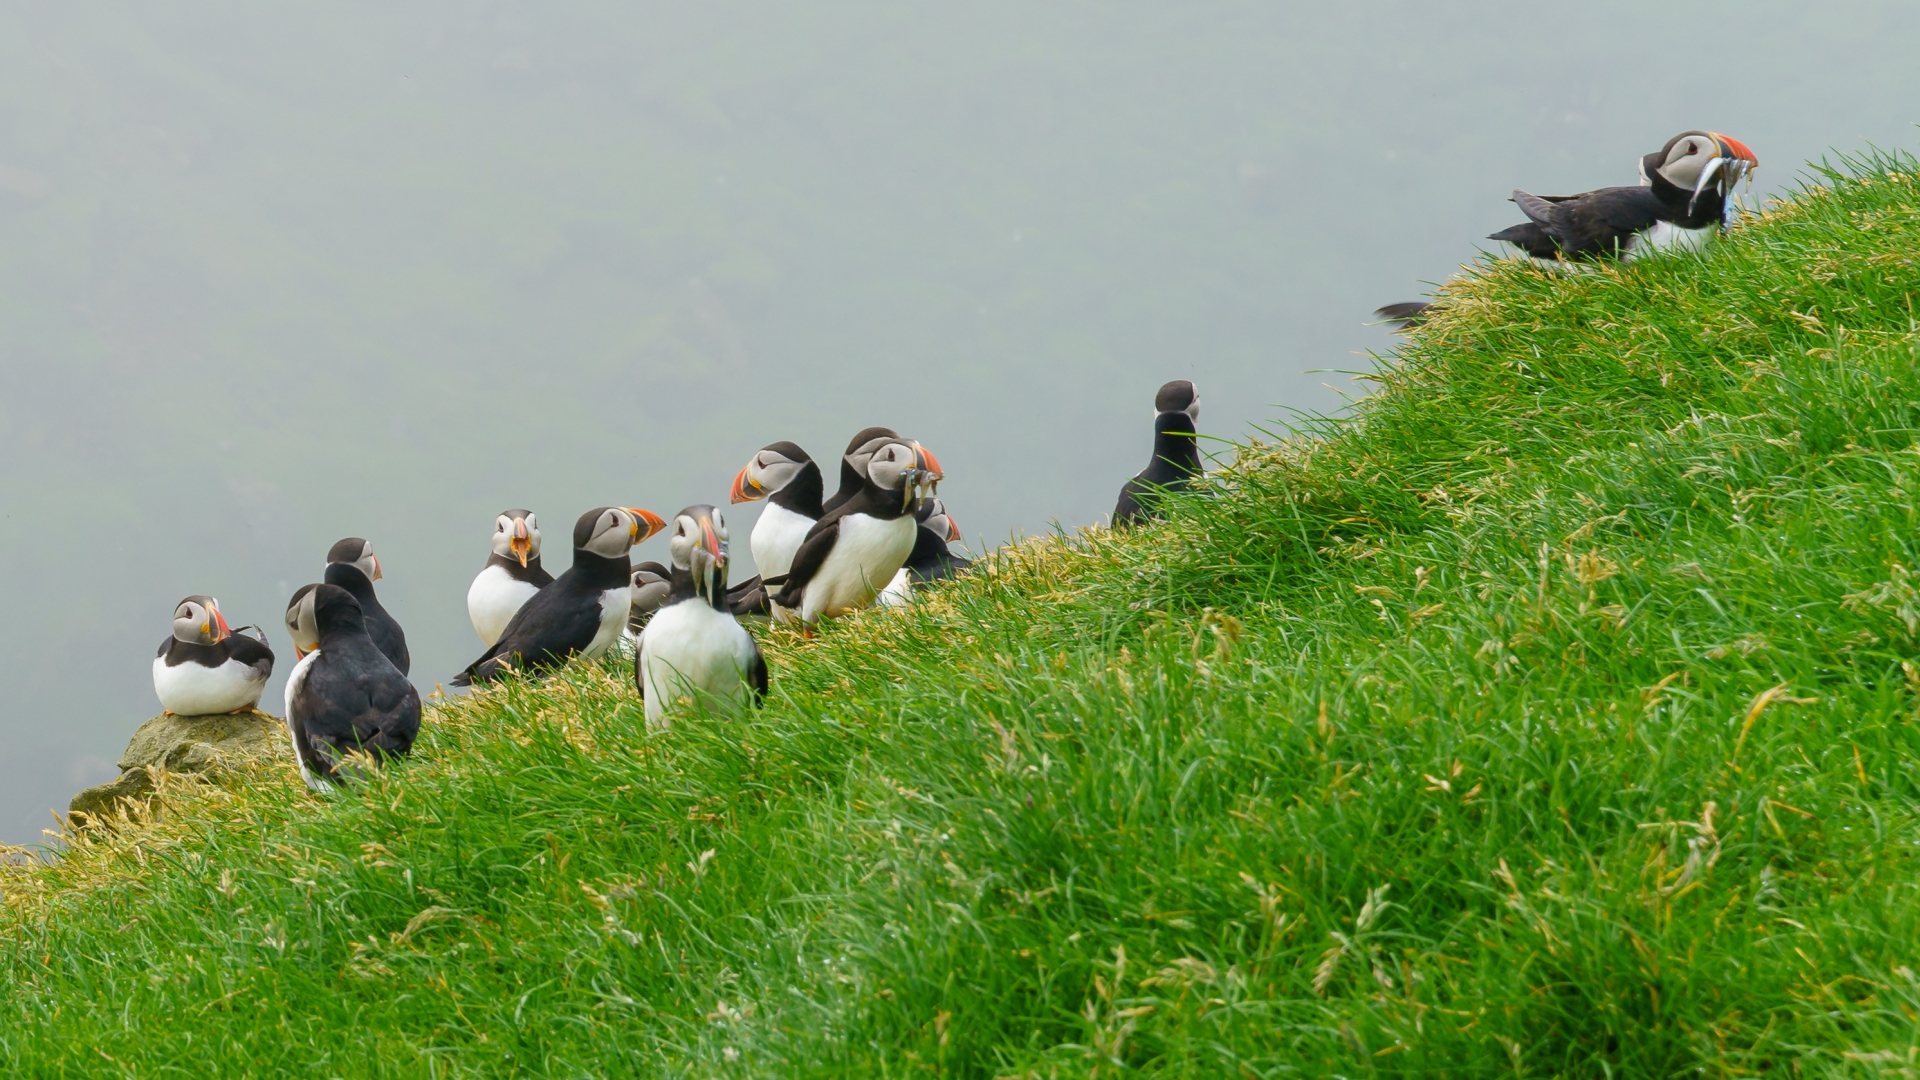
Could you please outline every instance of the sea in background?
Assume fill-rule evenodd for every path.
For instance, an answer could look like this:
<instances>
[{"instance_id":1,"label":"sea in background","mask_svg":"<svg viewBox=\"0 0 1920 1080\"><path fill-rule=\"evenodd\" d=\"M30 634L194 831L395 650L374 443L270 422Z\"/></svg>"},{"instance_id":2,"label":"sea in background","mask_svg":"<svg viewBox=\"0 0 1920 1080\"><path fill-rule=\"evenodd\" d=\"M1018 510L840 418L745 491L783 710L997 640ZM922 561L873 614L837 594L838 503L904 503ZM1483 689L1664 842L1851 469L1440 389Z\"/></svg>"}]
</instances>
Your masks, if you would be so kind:
<instances>
[{"instance_id":1,"label":"sea in background","mask_svg":"<svg viewBox=\"0 0 1920 1080\"><path fill-rule=\"evenodd\" d=\"M1672 5L1143 3L547 5L431 1L406 5L15 5L0 14L0 653L0 843L34 843L76 789L106 780L132 729L156 711L149 664L182 595L216 594L232 622L265 624L283 662L263 704L276 714L291 651L279 623L290 590L319 577L326 547L347 534L371 538L387 572L380 595L408 630L417 684L429 691L479 653L463 604L498 510L525 505L541 515L553 572L566 568L572 519L592 505L721 502L733 473L764 442L794 438L829 466L857 427L889 423L933 448L949 473L941 491L976 552L1017 536L1101 521L1122 481L1146 462L1152 391L1170 377L1200 384L1203 431L1229 439L1281 428L1291 411L1336 411L1391 336L1364 323L1377 304L1414 298L1474 257L1479 237L1520 220L1509 190L1564 193L1635 181L1635 160L1687 127L1729 132L1759 154L1758 190L1786 188L1826 152L1920 145L1920 8L1909 3ZM754 507L729 511L742 575Z\"/></svg>"}]
</instances>

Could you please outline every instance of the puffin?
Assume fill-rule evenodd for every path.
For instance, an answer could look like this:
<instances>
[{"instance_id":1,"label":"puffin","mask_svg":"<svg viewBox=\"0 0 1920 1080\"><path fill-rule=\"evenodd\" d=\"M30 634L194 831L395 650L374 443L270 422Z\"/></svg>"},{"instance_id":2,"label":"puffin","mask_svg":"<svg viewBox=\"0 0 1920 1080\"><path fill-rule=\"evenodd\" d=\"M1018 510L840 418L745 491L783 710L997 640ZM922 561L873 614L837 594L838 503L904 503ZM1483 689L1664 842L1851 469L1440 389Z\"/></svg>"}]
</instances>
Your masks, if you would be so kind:
<instances>
[{"instance_id":1,"label":"puffin","mask_svg":"<svg viewBox=\"0 0 1920 1080\"><path fill-rule=\"evenodd\" d=\"M826 513L810 531L796 553L781 591L770 600L810 626L823 617L836 617L866 606L904 564L913 547L918 526L912 515L916 501L931 494L944 473L934 455L916 442L888 436L867 460L861 492Z\"/></svg>"},{"instance_id":2,"label":"puffin","mask_svg":"<svg viewBox=\"0 0 1920 1080\"><path fill-rule=\"evenodd\" d=\"M729 596L729 607L735 614L772 614L769 589L776 590L783 584L794 554L812 527L824 514L823 498L824 486L821 471L805 450L788 440L764 446L736 475L729 499L734 504L767 499L750 537L750 547L760 576L736 585Z\"/></svg>"},{"instance_id":3,"label":"puffin","mask_svg":"<svg viewBox=\"0 0 1920 1080\"><path fill-rule=\"evenodd\" d=\"M1757 156L1741 141L1718 133L1695 130L1675 135L1658 151L1644 156L1640 162L1641 186L1604 188L1572 196L1538 196L1516 189L1511 198L1531 220L1490 235L1489 239L1514 244L1536 260L1585 262L1612 256L1627 261L1657 250L1698 248L1726 225L1730 209L1728 198L1737 183L1758 168Z\"/></svg>"},{"instance_id":4,"label":"puffin","mask_svg":"<svg viewBox=\"0 0 1920 1080\"><path fill-rule=\"evenodd\" d=\"M863 429L850 440L841 461L839 487L835 494L822 503L823 513L830 512L860 493L865 483L867 463L880 446L890 440L898 440L898 434L891 428L875 426Z\"/></svg>"},{"instance_id":5,"label":"puffin","mask_svg":"<svg viewBox=\"0 0 1920 1080\"><path fill-rule=\"evenodd\" d=\"M357 536L339 540L329 551L322 582L343 588L353 596L360 609L369 635L377 647L404 676L410 672L410 658L404 633L399 624L382 606L375 595L373 583L383 577L381 566L368 541Z\"/></svg>"},{"instance_id":6,"label":"puffin","mask_svg":"<svg viewBox=\"0 0 1920 1080\"><path fill-rule=\"evenodd\" d=\"M364 762L377 763L409 753L422 723L419 693L371 639L364 613L348 590L327 583L304 587L289 608L288 627L312 627L317 634L317 647L306 652L289 677L285 692L287 729L304 780L310 789L325 794L343 780L365 778Z\"/></svg>"},{"instance_id":7,"label":"puffin","mask_svg":"<svg viewBox=\"0 0 1920 1080\"><path fill-rule=\"evenodd\" d=\"M1203 469L1197 443L1198 394L1193 384L1185 379L1165 383L1156 394L1153 455L1147 467L1124 484L1112 516L1113 527L1122 528L1145 521L1152 514L1162 492L1186 490Z\"/></svg>"},{"instance_id":8,"label":"puffin","mask_svg":"<svg viewBox=\"0 0 1920 1080\"><path fill-rule=\"evenodd\" d=\"M488 680L505 668L540 668L556 666L575 654L598 658L626 630L631 609L632 589L631 547L657 533L666 524L653 512L631 507L599 507L582 514L574 529L573 565L519 609L494 645L450 682L457 687Z\"/></svg>"},{"instance_id":9,"label":"puffin","mask_svg":"<svg viewBox=\"0 0 1920 1080\"><path fill-rule=\"evenodd\" d=\"M636 641L653 614L665 604L671 593L671 570L657 562L647 561L632 565L630 609L626 632L628 637Z\"/></svg>"},{"instance_id":10,"label":"puffin","mask_svg":"<svg viewBox=\"0 0 1920 1080\"><path fill-rule=\"evenodd\" d=\"M273 670L275 656L262 634L258 639L234 632L225 621L216 598L192 594L175 606L171 636L162 641L153 664L153 686L167 715L201 715L255 711L263 689Z\"/></svg>"},{"instance_id":11,"label":"puffin","mask_svg":"<svg viewBox=\"0 0 1920 1080\"><path fill-rule=\"evenodd\" d=\"M650 728L668 727L663 717L678 698L699 696L730 710L750 699L755 706L764 700L769 680L767 664L758 645L730 612L726 600L728 533L722 512L712 505L700 504L687 507L675 515L669 545L672 561L671 596L647 624L640 640L634 675Z\"/></svg>"},{"instance_id":12,"label":"puffin","mask_svg":"<svg viewBox=\"0 0 1920 1080\"><path fill-rule=\"evenodd\" d=\"M918 525L914 545L905 563L876 600L882 606L897 607L911 604L913 586L927 582L946 579L966 571L971 565L971 560L951 554L948 545L961 539L961 532L939 498L921 499L914 515Z\"/></svg>"},{"instance_id":13,"label":"puffin","mask_svg":"<svg viewBox=\"0 0 1920 1080\"><path fill-rule=\"evenodd\" d=\"M490 557L471 585L466 598L470 619L484 645L490 646L496 642L515 612L536 593L554 580L540 565L540 536L536 516L531 511L517 508L504 511L497 516Z\"/></svg>"}]
</instances>

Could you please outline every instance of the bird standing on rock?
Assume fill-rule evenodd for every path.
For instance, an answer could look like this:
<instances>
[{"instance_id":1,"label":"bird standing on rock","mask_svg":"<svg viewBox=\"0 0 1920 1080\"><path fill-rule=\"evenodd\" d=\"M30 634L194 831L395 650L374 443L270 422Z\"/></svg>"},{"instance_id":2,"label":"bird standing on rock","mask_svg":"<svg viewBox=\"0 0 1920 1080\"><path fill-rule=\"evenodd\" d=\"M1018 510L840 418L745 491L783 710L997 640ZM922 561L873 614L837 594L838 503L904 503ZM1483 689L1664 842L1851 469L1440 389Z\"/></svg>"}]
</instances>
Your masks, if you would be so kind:
<instances>
[{"instance_id":1,"label":"bird standing on rock","mask_svg":"<svg viewBox=\"0 0 1920 1080\"><path fill-rule=\"evenodd\" d=\"M628 624L632 595L630 548L657 533L665 523L650 511L627 507L600 507L583 514L575 525L573 565L519 609L496 642L486 653L450 681L457 687L492 678L503 668L540 668L556 666L576 654L597 658L622 634Z\"/></svg>"},{"instance_id":2,"label":"bird standing on rock","mask_svg":"<svg viewBox=\"0 0 1920 1080\"><path fill-rule=\"evenodd\" d=\"M540 535L536 516L526 509L508 509L497 516L491 556L471 584L467 598L470 619L483 644L490 646L496 642L512 617L525 602L555 579L540 565Z\"/></svg>"},{"instance_id":3,"label":"bird standing on rock","mask_svg":"<svg viewBox=\"0 0 1920 1080\"><path fill-rule=\"evenodd\" d=\"M1112 516L1113 528L1123 528L1157 516L1156 505L1163 493L1186 490L1203 471L1197 440L1198 395L1193 383L1185 379L1165 383L1156 394L1153 455L1148 466L1124 484Z\"/></svg>"},{"instance_id":4,"label":"bird standing on rock","mask_svg":"<svg viewBox=\"0 0 1920 1080\"><path fill-rule=\"evenodd\" d=\"M264 640L234 633L228 626L215 598L203 595L186 596L175 608L171 635L162 642L152 666L154 687L166 714L199 715L254 711L274 666L274 654Z\"/></svg>"},{"instance_id":5,"label":"bird standing on rock","mask_svg":"<svg viewBox=\"0 0 1920 1080\"><path fill-rule=\"evenodd\" d=\"M697 695L723 708L738 706L750 695L755 704L764 699L768 686L768 669L759 647L727 608L727 530L723 514L713 506L702 504L688 507L676 515L669 544L673 566L670 600L650 620L640 639L635 675L649 726L662 726L665 713L680 697Z\"/></svg>"},{"instance_id":6,"label":"bird standing on rock","mask_svg":"<svg viewBox=\"0 0 1920 1080\"><path fill-rule=\"evenodd\" d=\"M338 586L322 584L303 589L289 609L289 626L311 625L317 631L317 647L307 652L290 674L286 689L286 724L304 781L314 791L327 792L340 780L364 778L363 770L351 757L360 753L376 763L409 753L421 724L421 704L417 691L369 637L365 617L352 595Z\"/></svg>"},{"instance_id":7,"label":"bird standing on rock","mask_svg":"<svg viewBox=\"0 0 1920 1080\"><path fill-rule=\"evenodd\" d=\"M383 578L381 566L368 541L357 536L339 540L329 551L323 582L343 588L352 595L361 611L370 638L403 676L410 672L410 657L404 632L398 623L379 602L372 583Z\"/></svg>"},{"instance_id":8,"label":"bird standing on rock","mask_svg":"<svg viewBox=\"0 0 1920 1080\"><path fill-rule=\"evenodd\" d=\"M824 617L835 617L866 607L904 564L913 547L917 526L912 513L918 499L932 494L943 473L935 456L917 443L888 436L868 458L860 492L830 511L812 528L796 553L783 588L771 600L811 626Z\"/></svg>"}]
</instances>

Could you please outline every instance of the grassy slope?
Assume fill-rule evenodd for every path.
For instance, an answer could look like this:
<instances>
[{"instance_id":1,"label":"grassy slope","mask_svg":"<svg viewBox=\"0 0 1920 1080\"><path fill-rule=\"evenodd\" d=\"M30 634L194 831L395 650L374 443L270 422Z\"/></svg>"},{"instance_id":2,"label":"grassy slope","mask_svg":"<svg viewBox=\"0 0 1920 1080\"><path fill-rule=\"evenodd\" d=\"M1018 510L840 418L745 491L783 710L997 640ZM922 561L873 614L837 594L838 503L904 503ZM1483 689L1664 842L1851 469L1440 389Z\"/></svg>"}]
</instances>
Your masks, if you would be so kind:
<instances>
[{"instance_id":1,"label":"grassy slope","mask_svg":"<svg viewBox=\"0 0 1920 1080\"><path fill-rule=\"evenodd\" d=\"M0 928L0 1063L17 1075L333 1076L723 1074L1117 1075L1113 1063L1168 1075L1778 1072L1859 1075L1911 1068L1920 1040L1920 780L1916 780L1920 537L1920 335L1920 182L1908 159L1865 163L1747 227L1715 251L1570 278L1504 263L1450 288L1451 305L1382 372L1380 391L1316 441L1248 450L1215 499L1190 501L1167 527L1023 547L911 613L854 619L811 641L775 640L776 698L743 723L688 716L669 735L648 737L623 675L588 666L435 710L417 759L348 798L318 802L286 772L240 790L190 790L162 824L10 880Z\"/></svg>"}]
</instances>

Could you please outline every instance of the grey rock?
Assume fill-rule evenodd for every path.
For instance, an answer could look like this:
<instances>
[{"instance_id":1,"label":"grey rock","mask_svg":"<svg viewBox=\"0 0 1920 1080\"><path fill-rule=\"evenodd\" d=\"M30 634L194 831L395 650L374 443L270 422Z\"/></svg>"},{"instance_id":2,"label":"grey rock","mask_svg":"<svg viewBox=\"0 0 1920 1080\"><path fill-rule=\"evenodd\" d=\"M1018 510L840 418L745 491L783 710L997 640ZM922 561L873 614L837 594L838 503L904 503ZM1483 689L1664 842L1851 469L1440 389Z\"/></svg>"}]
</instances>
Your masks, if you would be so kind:
<instances>
[{"instance_id":1,"label":"grey rock","mask_svg":"<svg viewBox=\"0 0 1920 1080\"><path fill-rule=\"evenodd\" d=\"M213 778L233 765L293 756L283 721L265 713L206 715L202 716L160 715L145 722L135 733L118 764L123 774L112 782L81 791L70 803L70 822L76 826L112 819L120 802L141 799L154 789L153 772L160 770L200 774Z\"/></svg>"}]
</instances>

